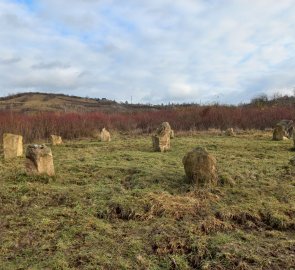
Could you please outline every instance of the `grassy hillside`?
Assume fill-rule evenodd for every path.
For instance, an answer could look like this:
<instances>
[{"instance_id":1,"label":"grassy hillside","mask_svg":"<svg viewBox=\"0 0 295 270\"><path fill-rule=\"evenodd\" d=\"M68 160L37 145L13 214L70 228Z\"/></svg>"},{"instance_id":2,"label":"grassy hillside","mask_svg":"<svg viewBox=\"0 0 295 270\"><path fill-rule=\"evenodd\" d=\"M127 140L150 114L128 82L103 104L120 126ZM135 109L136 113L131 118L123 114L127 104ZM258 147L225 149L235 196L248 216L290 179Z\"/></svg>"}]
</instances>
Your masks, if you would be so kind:
<instances>
[{"instance_id":1,"label":"grassy hillside","mask_svg":"<svg viewBox=\"0 0 295 270\"><path fill-rule=\"evenodd\" d=\"M5 97L0 98L0 110L8 110L16 112L84 112L94 112L98 111L111 112L127 112L131 110L139 109L145 106L138 107L138 109L136 105L132 106L133 105L120 104L114 101L108 100L104 98L100 99L86 98L75 96L71 96L62 94L42 93L37 93L34 92L30 93L22 93Z\"/></svg>"},{"instance_id":2,"label":"grassy hillside","mask_svg":"<svg viewBox=\"0 0 295 270\"><path fill-rule=\"evenodd\" d=\"M160 105L133 104L121 103L103 98L87 98L76 96L54 93L30 92L26 92L2 97L0 97L0 111L25 112L69 112L67 113L75 112L79 113L84 112L112 112L121 113L143 111L156 111L166 109L174 109L185 110L197 107L202 107L205 109L217 107L218 104L199 105L192 100L191 103ZM295 96L276 96L272 98L268 98L265 94L252 99L249 104L241 104L237 106L223 105L219 105L222 107L233 107L243 109L243 108L249 111L257 109L273 109L285 111L289 110L293 111L295 107Z\"/></svg>"},{"instance_id":3,"label":"grassy hillside","mask_svg":"<svg viewBox=\"0 0 295 270\"><path fill-rule=\"evenodd\" d=\"M295 169L287 163L293 155L291 141L273 142L270 133L246 133L233 138L207 134L177 137L172 142L172 151L165 153L156 153L151 151L151 139L147 136L115 136L111 143L103 143L92 140L70 141L61 146L52 147L57 176L55 178L26 176L22 158L11 161L0 160L0 269L293 269L295 261ZM217 157L220 182L218 187L211 189L196 189L185 181L182 160L183 155L196 146L204 146Z\"/></svg>"}]
</instances>

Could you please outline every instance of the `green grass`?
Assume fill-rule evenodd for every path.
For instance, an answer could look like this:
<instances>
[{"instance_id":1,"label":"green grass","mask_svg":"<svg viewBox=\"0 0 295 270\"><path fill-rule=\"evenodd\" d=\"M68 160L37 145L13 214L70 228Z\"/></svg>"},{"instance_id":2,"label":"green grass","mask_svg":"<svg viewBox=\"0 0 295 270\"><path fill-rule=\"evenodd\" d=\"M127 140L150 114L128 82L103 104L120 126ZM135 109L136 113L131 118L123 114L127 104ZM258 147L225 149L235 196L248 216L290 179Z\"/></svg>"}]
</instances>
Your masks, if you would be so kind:
<instances>
[{"instance_id":1,"label":"green grass","mask_svg":"<svg viewBox=\"0 0 295 270\"><path fill-rule=\"evenodd\" d=\"M233 138L207 134L177 137L171 141L172 151L165 153L152 152L150 136L131 137L116 135L110 143L97 142L92 140L70 141L61 146L52 147L56 174L53 179L45 176L33 177L25 174L23 157L10 161L0 160L0 269L268 269L295 269L295 169L287 163L294 154L291 141L273 142L269 133L248 133ZM220 183L215 189L197 189L185 180L182 159L185 153L197 146L204 146L217 158Z\"/></svg>"}]
</instances>

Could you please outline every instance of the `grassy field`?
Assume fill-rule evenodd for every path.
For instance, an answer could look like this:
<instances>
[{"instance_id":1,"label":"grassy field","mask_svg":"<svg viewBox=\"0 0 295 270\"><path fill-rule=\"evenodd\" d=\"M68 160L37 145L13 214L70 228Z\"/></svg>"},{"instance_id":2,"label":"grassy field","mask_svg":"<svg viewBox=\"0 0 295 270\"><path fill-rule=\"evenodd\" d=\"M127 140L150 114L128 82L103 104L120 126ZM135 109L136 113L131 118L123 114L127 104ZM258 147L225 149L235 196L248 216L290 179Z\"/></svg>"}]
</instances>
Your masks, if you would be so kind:
<instances>
[{"instance_id":1,"label":"grassy field","mask_svg":"<svg viewBox=\"0 0 295 270\"><path fill-rule=\"evenodd\" d=\"M57 177L30 177L25 174L23 157L10 161L4 161L1 155L0 165L0 269L185 269L295 269L295 168L288 164L290 158L294 156L291 141L273 142L270 133L253 132L232 138L209 134L200 134L189 136L179 136L172 140L172 151L165 153L151 152L151 138L147 136L116 135L111 143L104 143L91 140L69 141L63 145L52 147ZM220 184L214 189L196 189L185 180L182 159L185 153L197 146L205 146L217 159Z\"/></svg>"}]
</instances>

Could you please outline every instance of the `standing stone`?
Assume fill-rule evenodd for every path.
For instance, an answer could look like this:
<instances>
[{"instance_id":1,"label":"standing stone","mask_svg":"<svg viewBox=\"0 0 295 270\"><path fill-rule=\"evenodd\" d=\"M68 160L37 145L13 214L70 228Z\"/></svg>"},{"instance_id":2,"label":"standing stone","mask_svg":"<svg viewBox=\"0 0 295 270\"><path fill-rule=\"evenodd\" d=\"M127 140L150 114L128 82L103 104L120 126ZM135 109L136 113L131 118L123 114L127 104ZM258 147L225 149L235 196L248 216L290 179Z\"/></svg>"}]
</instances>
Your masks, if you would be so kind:
<instances>
[{"instance_id":1,"label":"standing stone","mask_svg":"<svg viewBox=\"0 0 295 270\"><path fill-rule=\"evenodd\" d=\"M169 150L170 148L170 136L171 135L167 134L163 136L161 136L153 135L152 138L153 147L154 151L160 152L164 152Z\"/></svg>"},{"instance_id":2,"label":"standing stone","mask_svg":"<svg viewBox=\"0 0 295 270\"><path fill-rule=\"evenodd\" d=\"M110 142L111 140L110 134L104 127L101 132L100 137L101 141L106 142Z\"/></svg>"},{"instance_id":3,"label":"standing stone","mask_svg":"<svg viewBox=\"0 0 295 270\"><path fill-rule=\"evenodd\" d=\"M228 136L235 136L235 134L233 128L229 128L225 131L225 135Z\"/></svg>"},{"instance_id":4,"label":"standing stone","mask_svg":"<svg viewBox=\"0 0 295 270\"><path fill-rule=\"evenodd\" d=\"M100 139L100 131L95 129L95 131L94 129L91 133L92 138L99 139Z\"/></svg>"},{"instance_id":5,"label":"standing stone","mask_svg":"<svg viewBox=\"0 0 295 270\"><path fill-rule=\"evenodd\" d=\"M51 141L52 145L59 145L63 143L62 140L61 136L53 135L51 135Z\"/></svg>"},{"instance_id":6,"label":"standing stone","mask_svg":"<svg viewBox=\"0 0 295 270\"><path fill-rule=\"evenodd\" d=\"M284 130L288 130L292 125L293 127L293 121L291 120L282 120L278 122L277 125L279 125L283 126Z\"/></svg>"},{"instance_id":7,"label":"standing stone","mask_svg":"<svg viewBox=\"0 0 295 270\"><path fill-rule=\"evenodd\" d=\"M3 136L4 159L8 159L20 156L22 156L23 152L23 137L19 135L16 135L8 133L4 133Z\"/></svg>"},{"instance_id":8,"label":"standing stone","mask_svg":"<svg viewBox=\"0 0 295 270\"><path fill-rule=\"evenodd\" d=\"M284 140L290 138L294 137L293 136L294 129L294 125L292 120L280 120L276 125L273 132L273 140Z\"/></svg>"},{"instance_id":9,"label":"standing stone","mask_svg":"<svg viewBox=\"0 0 295 270\"><path fill-rule=\"evenodd\" d=\"M28 174L38 175L41 174L45 174L51 176L53 176L55 173L53 161L53 157L52 152L50 148L44 145L28 145L26 151L26 170Z\"/></svg>"},{"instance_id":10,"label":"standing stone","mask_svg":"<svg viewBox=\"0 0 295 270\"><path fill-rule=\"evenodd\" d=\"M152 140L153 146L154 151L157 151L164 152L170 149L170 145L171 129L170 124L167 122L163 122L160 126L156 131L156 134L152 136Z\"/></svg>"},{"instance_id":11,"label":"standing stone","mask_svg":"<svg viewBox=\"0 0 295 270\"><path fill-rule=\"evenodd\" d=\"M207 148L197 147L185 155L182 160L187 178L193 183L194 183L198 186L215 186L217 183L216 161L215 157L208 153Z\"/></svg>"},{"instance_id":12,"label":"standing stone","mask_svg":"<svg viewBox=\"0 0 295 270\"><path fill-rule=\"evenodd\" d=\"M294 126L293 125L289 127L287 131L288 137L289 138L294 138Z\"/></svg>"},{"instance_id":13,"label":"standing stone","mask_svg":"<svg viewBox=\"0 0 295 270\"><path fill-rule=\"evenodd\" d=\"M283 125L277 124L273 131L273 140L280 141L280 140L284 140L288 139L287 136L288 136L286 132L285 127Z\"/></svg>"},{"instance_id":14,"label":"standing stone","mask_svg":"<svg viewBox=\"0 0 295 270\"><path fill-rule=\"evenodd\" d=\"M158 135L162 135L162 136L169 133L170 134L172 129L171 128L170 124L167 122L163 122L156 131L157 136Z\"/></svg>"}]
</instances>

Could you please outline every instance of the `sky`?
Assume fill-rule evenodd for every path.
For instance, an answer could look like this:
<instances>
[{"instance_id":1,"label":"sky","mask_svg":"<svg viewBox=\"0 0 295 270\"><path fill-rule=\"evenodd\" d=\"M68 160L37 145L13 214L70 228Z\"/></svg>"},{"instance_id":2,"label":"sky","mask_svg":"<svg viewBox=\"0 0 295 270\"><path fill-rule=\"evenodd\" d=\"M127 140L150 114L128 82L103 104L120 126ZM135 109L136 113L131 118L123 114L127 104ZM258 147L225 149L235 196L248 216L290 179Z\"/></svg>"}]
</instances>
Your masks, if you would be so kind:
<instances>
[{"instance_id":1,"label":"sky","mask_svg":"<svg viewBox=\"0 0 295 270\"><path fill-rule=\"evenodd\" d=\"M295 0L98 0L0 0L0 96L31 91L60 93L130 102L132 97L133 103L181 103L186 102L236 104L247 101L263 93L271 96L277 93L293 95L295 86Z\"/></svg>"}]
</instances>

